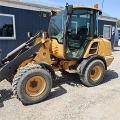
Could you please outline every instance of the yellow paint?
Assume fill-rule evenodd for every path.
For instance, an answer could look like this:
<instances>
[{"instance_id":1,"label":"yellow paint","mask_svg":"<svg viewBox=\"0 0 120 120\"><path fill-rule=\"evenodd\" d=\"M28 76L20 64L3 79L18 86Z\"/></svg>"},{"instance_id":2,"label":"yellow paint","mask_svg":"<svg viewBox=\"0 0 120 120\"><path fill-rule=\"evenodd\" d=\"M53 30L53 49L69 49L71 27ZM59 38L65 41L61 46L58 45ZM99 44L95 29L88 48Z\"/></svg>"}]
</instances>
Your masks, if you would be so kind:
<instances>
[{"instance_id":1,"label":"yellow paint","mask_svg":"<svg viewBox=\"0 0 120 120\"><path fill-rule=\"evenodd\" d=\"M94 7L84 6L73 6L74 9L91 9L99 11L99 9Z\"/></svg>"},{"instance_id":2,"label":"yellow paint","mask_svg":"<svg viewBox=\"0 0 120 120\"><path fill-rule=\"evenodd\" d=\"M24 62L20 64L18 69L25 66L33 61L33 58L30 58L24 61Z\"/></svg>"},{"instance_id":3,"label":"yellow paint","mask_svg":"<svg viewBox=\"0 0 120 120\"><path fill-rule=\"evenodd\" d=\"M52 63L50 56L50 49L51 41L52 40L48 39L39 38L36 42L37 45L37 42L42 42L43 44L43 45L39 50L37 53L36 58L35 56L34 61L44 61L50 64Z\"/></svg>"},{"instance_id":4,"label":"yellow paint","mask_svg":"<svg viewBox=\"0 0 120 120\"><path fill-rule=\"evenodd\" d=\"M41 76L35 76L31 78L27 81L27 82L25 86L26 93L30 96L38 96L38 95L42 94L46 87L46 83L45 79Z\"/></svg>"},{"instance_id":5,"label":"yellow paint","mask_svg":"<svg viewBox=\"0 0 120 120\"><path fill-rule=\"evenodd\" d=\"M64 48L63 44L59 44L56 39L53 39L51 42L51 49L50 47L51 54L52 54L56 57L58 58L65 59L64 56Z\"/></svg>"},{"instance_id":6,"label":"yellow paint","mask_svg":"<svg viewBox=\"0 0 120 120\"><path fill-rule=\"evenodd\" d=\"M109 56L105 56L105 60L108 67L110 64L111 64L114 59L113 55Z\"/></svg>"},{"instance_id":7,"label":"yellow paint","mask_svg":"<svg viewBox=\"0 0 120 120\"><path fill-rule=\"evenodd\" d=\"M90 74L90 78L94 81L98 81L101 76L102 72L102 68L99 66L94 66L92 69Z\"/></svg>"},{"instance_id":8,"label":"yellow paint","mask_svg":"<svg viewBox=\"0 0 120 120\"><path fill-rule=\"evenodd\" d=\"M69 61L65 60L61 60L60 63L61 67L65 70L69 72L69 66L74 65L77 63L77 60L73 60Z\"/></svg>"},{"instance_id":9,"label":"yellow paint","mask_svg":"<svg viewBox=\"0 0 120 120\"><path fill-rule=\"evenodd\" d=\"M51 40L47 38L48 39L38 38L35 43L35 44L39 44L37 43L42 42L43 44L43 45L39 50L36 55L35 58L31 58L27 60L26 60L19 66L20 67L18 68L23 67L29 63L32 63L30 62L36 63L33 61L43 61L48 63L51 64L55 63L55 65L57 61L52 61L50 57L50 54L54 55L57 59L59 59L60 62L56 64L60 64L54 69L61 69L61 68L67 71L69 71L69 66L74 65L77 63L77 60L73 60L69 61L65 60L64 55L64 48L63 44L58 43L56 39ZM115 58L112 55L111 48L112 50L110 41L107 40L103 38L98 38L91 40L87 48L84 53L83 58L87 58L93 55L98 55L104 58L106 62L107 66L109 66L113 60Z\"/></svg>"},{"instance_id":10,"label":"yellow paint","mask_svg":"<svg viewBox=\"0 0 120 120\"><path fill-rule=\"evenodd\" d=\"M109 66L113 60L114 58L112 54L112 50L110 41L103 38L98 38L91 40L90 43L87 48L83 57L83 58L87 58L92 55L96 55L96 54L104 58L107 64L107 66ZM98 42L98 46L94 47L92 47L92 46L94 42ZM93 50L91 49L96 49L96 52L92 54L90 54L90 50Z\"/></svg>"},{"instance_id":11,"label":"yellow paint","mask_svg":"<svg viewBox=\"0 0 120 120\"><path fill-rule=\"evenodd\" d=\"M94 7L84 6L73 6L74 9L91 9L99 11L101 10L97 7L95 6L99 4L95 4ZM51 10L54 11L56 13L60 12L62 10L58 9L53 9L55 10Z\"/></svg>"},{"instance_id":12,"label":"yellow paint","mask_svg":"<svg viewBox=\"0 0 120 120\"><path fill-rule=\"evenodd\" d=\"M35 40L35 44L37 44L41 42L42 42L42 38L40 37Z\"/></svg>"},{"instance_id":13,"label":"yellow paint","mask_svg":"<svg viewBox=\"0 0 120 120\"><path fill-rule=\"evenodd\" d=\"M60 11L59 9L53 9L55 10L51 10L56 13Z\"/></svg>"},{"instance_id":14,"label":"yellow paint","mask_svg":"<svg viewBox=\"0 0 120 120\"><path fill-rule=\"evenodd\" d=\"M49 39L44 39L40 37L38 38L37 38L34 44L37 44L41 42L43 43L43 45L36 54L37 54L34 59L34 57L33 57L26 60L22 63L19 65L19 68L23 67L28 64L31 63L36 63L36 61L42 61L46 62L50 64L52 63L50 56L50 52L51 40Z\"/></svg>"},{"instance_id":15,"label":"yellow paint","mask_svg":"<svg viewBox=\"0 0 120 120\"><path fill-rule=\"evenodd\" d=\"M73 6L74 9L91 9L100 11L101 10L97 7L95 7L97 4L95 4L94 7L87 6ZM51 11L57 12L55 13L62 11L59 9L55 9Z\"/></svg>"}]
</instances>

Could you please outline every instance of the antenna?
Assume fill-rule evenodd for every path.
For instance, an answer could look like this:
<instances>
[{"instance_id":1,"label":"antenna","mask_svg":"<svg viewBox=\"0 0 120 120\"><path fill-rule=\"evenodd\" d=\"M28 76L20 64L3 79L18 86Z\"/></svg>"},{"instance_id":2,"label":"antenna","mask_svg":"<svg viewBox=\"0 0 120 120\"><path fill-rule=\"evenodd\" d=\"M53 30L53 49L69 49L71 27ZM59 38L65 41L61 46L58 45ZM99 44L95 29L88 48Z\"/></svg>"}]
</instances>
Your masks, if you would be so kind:
<instances>
[{"instance_id":1,"label":"antenna","mask_svg":"<svg viewBox=\"0 0 120 120\"><path fill-rule=\"evenodd\" d=\"M102 10L104 5L104 0L102 2Z\"/></svg>"}]
</instances>

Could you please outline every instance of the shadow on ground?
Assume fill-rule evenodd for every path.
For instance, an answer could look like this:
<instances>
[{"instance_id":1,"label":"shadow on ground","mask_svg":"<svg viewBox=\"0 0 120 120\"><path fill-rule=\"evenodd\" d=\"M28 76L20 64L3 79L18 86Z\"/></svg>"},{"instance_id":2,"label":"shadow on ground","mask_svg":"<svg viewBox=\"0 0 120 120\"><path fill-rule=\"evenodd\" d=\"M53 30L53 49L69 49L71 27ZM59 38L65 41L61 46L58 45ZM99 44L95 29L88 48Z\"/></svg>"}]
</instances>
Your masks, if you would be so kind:
<instances>
[{"instance_id":1,"label":"shadow on ground","mask_svg":"<svg viewBox=\"0 0 120 120\"><path fill-rule=\"evenodd\" d=\"M53 88L59 86L63 84L67 84L74 87L75 86L77 86L81 84L81 82L78 74L74 74L65 72L63 72L62 71L61 76L57 76L55 81L53 83Z\"/></svg>"},{"instance_id":2,"label":"shadow on ground","mask_svg":"<svg viewBox=\"0 0 120 120\"><path fill-rule=\"evenodd\" d=\"M53 88L49 96L49 98L48 96L46 100L45 98L45 101L48 100L55 98L67 93L67 91L63 86L63 84L66 84L73 87L80 87L80 86L82 87L83 85L80 80L79 77L79 75L77 74L72 74L64 72L60 75L62 76L57 76L56 80L54 82L53 80L53 85L52 89ZM0 99L0 108L4 106L3 104L3 100L4 101L11 99L12 99L12 92L9 88L9 90L3 89L4 90L0 90L0 96L1 94ZM112 80L115 80L115 78L118 78L118 74L113 70L108 70L105 72L105 76L103 82L100 84L104 84Z\"/></svg>"},{"instance_id":3,"label":"shadow on ground","mask_svg":"<svg viewBox=\"0 0 120 120\"><path fill-rule=\"evenodd\" d=\"M119 77L118 73L117 73L113 70L110 69L106 71L105 74L103 81L101 84L107 83L108 82L114 80Z\"/></svg>"},{"instance_id":4,"label":"shadow on ground","mask_svg":"<svg viewBox=\"0 0 120 120\"><path fill-rule=\"evenodd\" d=\"M4 107L3 101L5 101L11 99L12 95L13 95L11 90L10 90L2 89L4 90L0 90L0 108L3 107Z\"/></svg>"},{"instance_id":5,"label":"shadow on ground","mask_svg":"<svg viewBox=\"0 0 120 120\"><path fill-rule=\"evenodd\" d=\"M80 81L79 76L78 74L72 74L64 72L64 74L63 72L61 77L56 76L58 77L57 78L55 82L54 80L53 87L54 88L56 88L55 91L51 92L51 97L48 99L51 99L62 95L68 92L66 91L68 90L64 90L66 89L62 87L63 84L67 84L74 87L83 86L84 86L82 82ZM114 80L120 76L117 75L119 74L114 71L115 70L110 70L110 69L106 71L105 70L105 75L103 80L101 84L104 84L110 81Z\"/></svg>"},{"instance_id":6,"label":"shadow on ground","mask_svg":"<svg viewBox=\"0 0 120 120\"><path fill-rule=\"evenodd\" d=\"M61 75L61 77L59 76L57 76L55 81L53 81L53 87L52 88L54 89L50 94L49 98L46 100L49 100L60 96L67 93L67 90L61 85L66 84L67 84L73 87L83 86L82 85L82 84L79 78L79 75L77 74L72 74L65 72L64 71Z\"/></svg>"},{"instance_id":7,"label":"shadow on ground","mask_svg":"<svg viewBox=\"0 0 120 120\"><path fill-rule=\"evenodd\" d=\"M113 52L116 51L120 51L119 49L114 49Z\"/></svg>"}]
</instances>

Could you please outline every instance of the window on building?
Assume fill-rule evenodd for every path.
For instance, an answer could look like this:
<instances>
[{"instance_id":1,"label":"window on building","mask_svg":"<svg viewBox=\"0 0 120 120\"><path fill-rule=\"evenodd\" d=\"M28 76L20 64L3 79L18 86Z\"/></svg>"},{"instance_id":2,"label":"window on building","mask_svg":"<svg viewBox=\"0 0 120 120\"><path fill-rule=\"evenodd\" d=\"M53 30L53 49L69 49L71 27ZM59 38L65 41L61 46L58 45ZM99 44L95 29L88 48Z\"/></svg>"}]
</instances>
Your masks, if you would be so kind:
<instances>
[{"instance_id":1,"label":"window on building","mask_svg":"<svg viewBox=\"0 0 120 120\"><path fill-rule=\"evenodd\" d=\"M118 29L118 36L120 40L120 29Z\"/></svg>"},{"instance_id":2,"label":"window on building","mask_svg":"<svg viewBox=\"0 0 120 120\"><path fill-rule=\"evenodd\" d=\"M2 14L0 14L0 40L3 39L16 39L15 23L15 19L14 15Z\"/></svg>"},{"instance_id":3,"label":"window on building","mask_svg":"<svg viewBox=\"0 0 120 120\"><path fill-rule=\"evenodd\" d=\"M103 32L103 37L107 39L111 39L111 25L104 25Z\"/></svg>"}]
</instances>

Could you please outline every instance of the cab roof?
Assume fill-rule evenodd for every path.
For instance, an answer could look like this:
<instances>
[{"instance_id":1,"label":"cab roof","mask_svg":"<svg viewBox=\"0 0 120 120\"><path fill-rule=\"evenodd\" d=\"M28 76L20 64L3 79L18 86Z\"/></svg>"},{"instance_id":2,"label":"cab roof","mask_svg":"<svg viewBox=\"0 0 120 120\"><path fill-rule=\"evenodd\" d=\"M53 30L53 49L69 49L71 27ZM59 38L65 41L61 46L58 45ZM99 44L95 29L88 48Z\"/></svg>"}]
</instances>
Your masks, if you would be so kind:
<instances>
[{"instance_id":1,"label":"cab roof","mask_svg":"<svg viewBox=\"0 0 120 120\"><path fill-rule=\"evenodd\" d=\"M91 9L95 10L100 11L100 9L95 7L83 6L73 6L74 9L79 9L83 8L87 9Z\"/></svg>"},{"instance_id":2,"label":"cab roof","mask_svg":"<svg viewBox=\"0 0 120 120\"><path fill-rule=\"evenodd\" d=\"M91 9L99 11L101 11L101 10L95 7L83 6L73 6L73 9ZM62 10L59 9L55 9L51 11L58 12Z\"/></svg>"}]
</instances>

